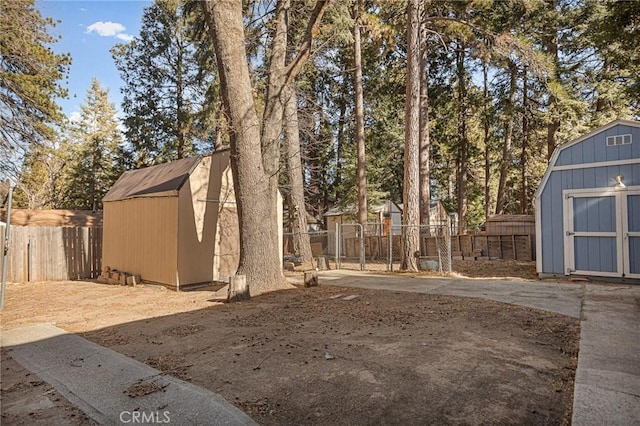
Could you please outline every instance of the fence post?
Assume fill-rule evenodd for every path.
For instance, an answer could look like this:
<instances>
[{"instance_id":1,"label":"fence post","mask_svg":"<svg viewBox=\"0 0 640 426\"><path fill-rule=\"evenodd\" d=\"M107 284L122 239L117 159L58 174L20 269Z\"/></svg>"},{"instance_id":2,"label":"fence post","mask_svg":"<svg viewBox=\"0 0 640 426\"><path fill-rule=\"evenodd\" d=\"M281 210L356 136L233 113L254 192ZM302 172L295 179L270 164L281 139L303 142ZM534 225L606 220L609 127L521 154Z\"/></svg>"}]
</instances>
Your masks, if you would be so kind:
<instances>
[{"instance_id":1,"label":"fence post","mask_svg":"<svg viewBox=\"0 0 640 426\"><path fill-rule=\"evenodd\" d=\"M336 222L335 227L335 257L336 269L340 269L340 224Z\"/></svg>"},{"instance_id":2,"label":"fence post","mask_svg":"<svg viewBox=\"0 0 640 426\"><path fill-rule=\"evenodd\" d=\"M359 224L360 230L360 269L363 270L365 269L365 249L364 230L364 226L361 224Z\"/></svg>"},{"instance_id":3,"label":"fence post","mask_svg":"<svg viewBox=\"0 0 640 426\"><path fill-rule=\"evenodd\" d=\"M6 286L6 272L8 267L7 265L9 245L10 228L11 218L12 196L12 188L10 182L9 184L8 201L7 214L3 247L3 255L1 284L0 295L0 311L4 305L4 298Z\"/></svg>"},{"instance_id":4,"label":"fence post","mask_svg":"<svg viewBox=\"0 0 640 426\"><path fill-rule=\"evenodd\" d=\"M31 234L29 233L28 237L27 248L27 282L31 282L33 275L33 246L31 238Z\"/></svg>"},{"instance_id":5,"label":"fence post","mask_svg":"<svg viewBox=\"0 0 640 426\"><path fill-rule=\"evenodd\" d=\"M392 225L390 224L387 236L388 244L387 242L388 248L387 252L388 260L388 271L393 271L393 255L392 244L393 240L392 233Z\"/></svg>"}]
</instances>

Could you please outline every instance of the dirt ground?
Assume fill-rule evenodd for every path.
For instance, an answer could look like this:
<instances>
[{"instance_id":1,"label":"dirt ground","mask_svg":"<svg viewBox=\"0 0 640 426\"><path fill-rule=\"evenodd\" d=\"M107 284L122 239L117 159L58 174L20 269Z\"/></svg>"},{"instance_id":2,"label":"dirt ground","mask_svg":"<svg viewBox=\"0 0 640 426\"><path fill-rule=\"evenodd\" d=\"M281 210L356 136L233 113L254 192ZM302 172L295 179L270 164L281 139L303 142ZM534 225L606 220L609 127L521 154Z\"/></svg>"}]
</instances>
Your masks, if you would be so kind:
<instances>
[{"instance_id":1,"label":"dirt ground","mask_svg":"<svg viewBox=\"0 0 640 426\"><path fill-rule=\"evenodd\" d=\"M570 424L574 376L577 363L579 321L569 317L485 300L344 288L325 285L314 288L297 288L255 297L246 302L227 304L220 302L209 288L180 294L152 286L123 287L87 282L9 284L2 318L2 330L46 321L190 382L218 393L246 412L261 425L456 424ZM10 358L10 349L2 352L2 424L92 424L89 419ZM497 277L498 264L491 267L468 266L479 275L484 268ZM535 269L532 264L521 267L526 274ZM514 270L513 265L504 264L499 267ZM346 301L344 296L358 296Z\"/></svg>"}]
</instances>

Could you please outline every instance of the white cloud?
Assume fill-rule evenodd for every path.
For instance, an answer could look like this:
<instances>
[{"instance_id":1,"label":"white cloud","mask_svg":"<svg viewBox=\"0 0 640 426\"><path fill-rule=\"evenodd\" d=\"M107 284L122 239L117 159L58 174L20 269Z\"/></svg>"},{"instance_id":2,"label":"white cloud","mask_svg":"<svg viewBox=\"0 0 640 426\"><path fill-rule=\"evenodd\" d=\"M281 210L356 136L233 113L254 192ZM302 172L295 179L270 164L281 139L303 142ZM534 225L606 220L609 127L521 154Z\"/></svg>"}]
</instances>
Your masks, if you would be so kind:
<instances>
[{"instance_id":1,"label":"white cloud","mask_svg":"<svg viewBox=\"0 0 640 426\"><path fill-rule=\"evenodd\" d=\"M115 36L119 33L124 32L125 28L122 24L109 21L107 22L98 21L88 26L86 32L89 33L96 32L98 35L107 37L111 36Z\"/></svg>"},{"instance_id":2,"label":"white cloud","mask_svg":"<svg viewBox=\"0 0 640 426\"><path fill-rule=\"evenodd\" d=\"M95 33L101 36L106 37L116 37L121 40L126 41L130 41L134 38L130 35L123 32L127 29L122 24L115 22L107 21L107 22L98 21L90 25L86 28L86 33Z\"/></svg>"},{"instance_id":3,"label":"white cloud","mask_svg":"<svg viewBox=\"0 0 640 426\"><path fill-rule=\"evenodd\" d=\"M116 35L117 38L122 40L128 42L132 41L134 37L128 34L122 33L120 33Z\"/></svg>"}]
</instances>

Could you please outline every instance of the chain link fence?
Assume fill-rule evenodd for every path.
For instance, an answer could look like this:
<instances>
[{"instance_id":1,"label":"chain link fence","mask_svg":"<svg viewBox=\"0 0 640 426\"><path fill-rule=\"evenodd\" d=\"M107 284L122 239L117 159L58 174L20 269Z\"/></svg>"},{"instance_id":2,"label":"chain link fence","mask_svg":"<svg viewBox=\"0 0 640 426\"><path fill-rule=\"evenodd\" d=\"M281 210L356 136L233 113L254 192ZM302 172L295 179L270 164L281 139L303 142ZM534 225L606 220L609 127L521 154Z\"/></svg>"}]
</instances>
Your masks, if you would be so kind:
<instances>
[{"instance_id":1,"label":"chain link fence","mask_svg":"<svg viewBox=\"0 0 640 426\"><path fill-rule=\"evenodd\" d=\"M389 271L399 270L401 266L402 246L402 232L408 228L418 228L420 243L419 251L415 253L417 263L420 270L448 273L452 272L451 230L449 224L412 226L375 223L359 224L355 223L337 224L335 230L308 232L314 261L311 267L325 266L331 269L343 269ZM284 262L292 262L297 266L301 264L301 256L293 250L293 233L284 233Z\"/></svg>"},{"instance_id":2,"label":"chain link fence","mask_svg":"<svg viewBox=\"0 0 640 426\"><path fill-rule=\"evenodd\" d=\"M310 242L313 259L313 263L312 267L317 267L318 259L322 258L326 265L329 266L329 261L335 258L335 252L336 242L335 231L322 231L310 231L302 234L308 236ZM283 233L283 258L284 262L292 262L296 266L302 265L302 257L300 253L297 253L294 247L294 238L298 234L290 233Z\"/></svg>"},{"instance_id":3,"label":"chain link fence","mask_svg":"<svg viewBox=\"0 0 640 426\"><path fill-rule=\"evenodd\" d=\"M447 223L442 225L392 225L391 230L392 237L389 240L391 245L388 258L389 261L387 269L391 271L400 269L401 265L402 250L402 233L417 228L419 236L419 251L413 254L417 257L418 269L426 271L434 271L444 273L452 273L451 234L450 227Z\"/></svg>"}]
</instances>

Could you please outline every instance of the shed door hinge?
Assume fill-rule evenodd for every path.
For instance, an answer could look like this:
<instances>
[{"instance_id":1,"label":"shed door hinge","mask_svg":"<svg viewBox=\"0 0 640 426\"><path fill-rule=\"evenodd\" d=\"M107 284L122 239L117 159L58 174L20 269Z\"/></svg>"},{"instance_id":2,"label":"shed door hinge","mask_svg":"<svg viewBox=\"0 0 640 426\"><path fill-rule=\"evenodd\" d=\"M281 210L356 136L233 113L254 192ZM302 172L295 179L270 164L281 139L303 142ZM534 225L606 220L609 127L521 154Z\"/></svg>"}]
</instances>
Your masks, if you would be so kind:
<instances>
[{"instance_id":1,"label":"shed door hinge","mask_svg":"<svg viewBox=\"0 0 640 426\"><path fill-rule=\"evenodd\" d=\"M574 195L572 194L565 194L565 199L575 198L574 197Z\"/></svg>"},{"instance_id":2,"label":"shed door hinge","mask_svg":"<svg viewBox=\"0 0 640 426\"><path fill-rule=\"evenodd\" d=\"M565 234L567 236L571 236L575 235L575 232L570 231L566 231Z\"/></svg>"}]
</instances>

